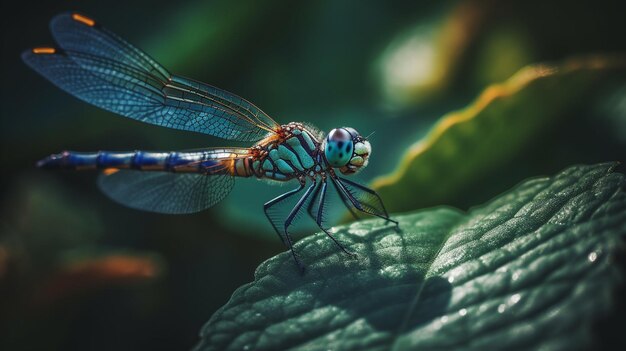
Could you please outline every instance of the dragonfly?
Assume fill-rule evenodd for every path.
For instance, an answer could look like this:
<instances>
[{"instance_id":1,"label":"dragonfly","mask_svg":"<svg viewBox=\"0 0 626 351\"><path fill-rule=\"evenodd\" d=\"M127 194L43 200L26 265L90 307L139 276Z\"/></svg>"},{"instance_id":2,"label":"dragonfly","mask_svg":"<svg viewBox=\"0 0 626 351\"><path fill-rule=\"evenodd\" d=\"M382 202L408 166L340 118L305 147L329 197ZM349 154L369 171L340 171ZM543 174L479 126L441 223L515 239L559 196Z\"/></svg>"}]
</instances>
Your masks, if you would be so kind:
<instances>
[{"instance_id":1,"label":"dragonfly","mask_svg":"<svg viewBox=\"0 0 626 351\"><path fill-rule=\"evenodd\" d=\"M148 55L86 15L74 12L57 15L51 20L50 29L57 46L36 47L22 53L22 59L27 65L61 89L86 102L119 115L150 124L181 130L201 133L228 140L248 143L249 147L219 147L177 151L139 151L118 152L108 151L86 152L66 151L48 156L37 163L38 167L47 169L99 170L98 187L114 201L136 209L168 214L194 213L211 207L226 197L233 187L235 178L257 178L277 182L297 183L297 187L265 203L263 208L266 216L282 242L286 245L300 270L304 273L304 266L295 250L289 229L300 214L306 212L326 235L346 254L353 256L333 235L325 220L329 191L333 191L355 217L360 212L379 217L398 228L398 222L391 219L379 195L373 190L345 178L367 167L372 145L352 127L334 128L326 135L308 124L293 122L280 125L252 103L236 95L210 85L172 74ZM288 199L291 209L280 210Z\"/></svg>"}]
</instances>

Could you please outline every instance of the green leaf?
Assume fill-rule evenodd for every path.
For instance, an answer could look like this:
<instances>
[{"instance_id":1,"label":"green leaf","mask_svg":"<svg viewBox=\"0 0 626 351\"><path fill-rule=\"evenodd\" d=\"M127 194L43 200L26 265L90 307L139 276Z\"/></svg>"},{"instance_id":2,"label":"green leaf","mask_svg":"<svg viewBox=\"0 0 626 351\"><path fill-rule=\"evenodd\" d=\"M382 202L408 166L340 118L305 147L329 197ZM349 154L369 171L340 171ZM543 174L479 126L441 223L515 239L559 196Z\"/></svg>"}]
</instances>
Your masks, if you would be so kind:
<instances>
[{"instance_id":1,"label":"green leaf","mask_svg":"<svg viewBox=\"0 0 626 351\"><path fill-rule=\"evenodd\" d=\"M589 347L598 341L592 325L610 313L617 300L616 286L622 281L622 271L613 262L614 254L621 249L626 231L626 200L623 175L611 172L615 164L572 167L555 176L529 180L496 199L467 213L443 207L392 217L401 223L399 233L379 219L357 222L334 230L336 237L359 255L357 259L348 259L323 232L301 240L294 246L309 269L300 275L289 253L285 252L266 261L257 269L254 281L236 290L227 304L215 313L203 329L197 350L288 349L443 349L456 348L483 349L540 348L568 349Z\"/></svg>"},{"instance_id":2,"label":"green leaf","mask_svg":"<svg viewBox=\"0 0 626 351\"><path fill-rule=\"evenodd\" d=\"M557 66L545 65L528 66L503 83L490 86L471 104L465 109L447 114L438 122L424 139L409 147L398 167L393 173L374 180L373 187L386 202L388 209L393 212L404 211L447 203L463 207L468 199L488 199L474 193L477 188L482 194L489 193L490 197L508 187L504 174L510 167L515 175L521 173L540 162L541 156L524 162L508 163L528 153L528 149L547 140L556 140L552 143L542 144L546 149L534 151L541 153L552 152L564 147L564 143L546 132L564 130L563 124L574 124L572 109L580 108L582 102L590 102L594 93L601 88L609 86L621 77L622 83L626 69L626 59L599 56L571 60ZM584 142L573 137L566 142L571 155L577 155L585 146ZM415 196L412 189L419 189L419 196ZM598 128L598 121L594 121L594 127ZM569 163L558 165L562 168ZM496 192L490 192L496 186Z\"/></svg>"}]
</instances>

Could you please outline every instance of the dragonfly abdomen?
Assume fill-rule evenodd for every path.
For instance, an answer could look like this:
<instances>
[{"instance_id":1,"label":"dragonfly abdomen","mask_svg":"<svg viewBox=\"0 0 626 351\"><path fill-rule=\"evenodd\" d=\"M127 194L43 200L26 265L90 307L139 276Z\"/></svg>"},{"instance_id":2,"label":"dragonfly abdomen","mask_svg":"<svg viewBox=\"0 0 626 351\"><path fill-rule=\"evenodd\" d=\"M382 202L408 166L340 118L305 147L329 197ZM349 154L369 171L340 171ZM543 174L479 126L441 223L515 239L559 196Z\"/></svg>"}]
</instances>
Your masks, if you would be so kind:
<instances>
[{"instance_id":1,"label":"dragonfly abdomen","mask_svg":"<svg viewBox=\"0 0 626 351\"><path fill-rule=\"evenodd\" d=\"M116 168L120 169L132 169L144 171L164 171L186 173L205 173L214 174L220 172L228 172L233 173L236 160L217 158L215 152L194 151L190 152L158 152L148 151L114 152L103 151L93 152L80 152L67 151L52 155L38 162L37 166L41 168L54 169L85 170Z\"/></svg>"}]
</instances>

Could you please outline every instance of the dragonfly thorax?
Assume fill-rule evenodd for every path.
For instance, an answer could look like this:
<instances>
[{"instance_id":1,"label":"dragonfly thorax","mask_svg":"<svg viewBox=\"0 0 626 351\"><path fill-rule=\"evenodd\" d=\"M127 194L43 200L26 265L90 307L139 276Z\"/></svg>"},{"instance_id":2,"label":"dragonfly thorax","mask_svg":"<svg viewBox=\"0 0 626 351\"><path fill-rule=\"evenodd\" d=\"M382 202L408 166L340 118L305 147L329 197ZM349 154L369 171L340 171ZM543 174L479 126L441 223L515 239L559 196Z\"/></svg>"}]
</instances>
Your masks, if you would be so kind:
<instances>
[{"instance_id":1,"label":"dragonfly thorax","mask_svg":"<svg viewBox=\"0 0 626 351\"><path fill-rule=\"evenodd\" d=\"M251 159L253 174L260 178L271 179L281 181L285 181L293 179L303 179L307 177L313 178L324 173L326 166L322 163L320 135L318 131L301 123L293 122L282 126L276 133L271 133L264 139L258 142L254 147L255 152Z\"/></svg>"},{"instance_id":2,"label":"dragonfly thorax","mask_svg":"<svg viewBox=\"0 0 626 351\"><path fill-rule=\"evenodd\" d=\"M368 164L368 158L371 152L371 144L354 129L349 127L343 127L331 130L324 140L322 146L324 153L323 153L327 163L334 168L339 168L341 173L347 175L356 173Z\"/></svg>"}]
</instances>

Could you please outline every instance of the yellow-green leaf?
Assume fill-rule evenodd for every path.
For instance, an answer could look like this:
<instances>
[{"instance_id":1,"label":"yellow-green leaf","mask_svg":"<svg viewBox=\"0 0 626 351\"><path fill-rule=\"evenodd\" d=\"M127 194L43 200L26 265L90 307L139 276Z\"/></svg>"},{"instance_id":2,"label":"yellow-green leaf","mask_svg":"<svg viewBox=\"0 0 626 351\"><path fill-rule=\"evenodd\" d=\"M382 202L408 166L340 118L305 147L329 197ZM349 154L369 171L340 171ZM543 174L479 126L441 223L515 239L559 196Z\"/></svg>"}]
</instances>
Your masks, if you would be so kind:
<instances>
[{"instance_id":1,"label":"yellow-green leaf","mask_svg":"<svg viewBox=\"0 0 626 351\"><path fill-rule=\"evenodd\" d=\"M498 168L534 144L550 129L557 128L559 123L567 123L567 111L578 106L578 102L592 94L601 84L611 80L618 73L623 75L626 70L626 59L618 57L587 57L569 61L561 65L537 65L524 68L504 83L489 86L468 108L445 115L424 138L410 147L402 159L399 167L392 173L374 180L373 186L385 201L389 210L395 212L448 203L460 193L467 191L485 175L498 175Z\"/></svg>"}]
</instances>

